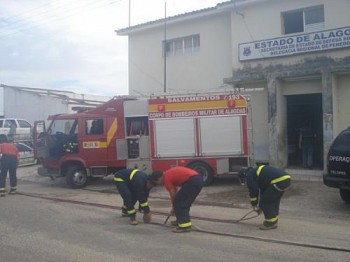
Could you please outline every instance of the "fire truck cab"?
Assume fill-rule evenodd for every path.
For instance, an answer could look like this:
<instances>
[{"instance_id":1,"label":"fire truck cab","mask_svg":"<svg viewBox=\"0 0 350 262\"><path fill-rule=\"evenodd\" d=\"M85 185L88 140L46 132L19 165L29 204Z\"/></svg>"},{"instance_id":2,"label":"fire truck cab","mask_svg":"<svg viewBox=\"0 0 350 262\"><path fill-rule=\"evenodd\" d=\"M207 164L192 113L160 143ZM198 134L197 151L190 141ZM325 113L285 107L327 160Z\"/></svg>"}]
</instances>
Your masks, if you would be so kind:
<instances>
[{"instance_id":1,"label":"fire truck cab","mask_svg":"<svg viewBox=\"0 0 350 262\"><path fill-rule=\"evenodd\" d=\"M216 175L229 174L236 174L241 166L247 166L249 162L247 120L247 100L239 94L206 94L202 95L168 96L145 99L138 99L130 97L117 97L94 109L80 113L49 116L51 122L46 132L34 135L35 152L42 165L38 170L39 174L49 176L65 176L68 184L73 188L79 188L85 186L89 178L106 176L124 168L138 168L148 173L155 170L164 171L174 166L185 166L193 169L203 174L205 184L209 185ZM36 121L34 130L39 126L44 124Z\"/></svg>"},{"instance_id":2,"label":"fire truck cab","mask_svg":"<svg viewBox=\"0 0 350 262\"><path fill-rule=\"evenodd\" d=\"M36 157L43 165L37 169L40 175L53 177L60 176L65 176L68 184L74 188L80 188L85 186L89 177L102 177L115 172L119 169L126 167L126 159L121 160L117 158L116 140L121 139L125 137L124 119L124 101L132 98L115 98L96 108L82 113L54 115L49 117L50 123L48 129L40 133L37 132L38 127L44 125L44 121L37 121L34 125L34 141Z\"/></svg>"}]
</instances>

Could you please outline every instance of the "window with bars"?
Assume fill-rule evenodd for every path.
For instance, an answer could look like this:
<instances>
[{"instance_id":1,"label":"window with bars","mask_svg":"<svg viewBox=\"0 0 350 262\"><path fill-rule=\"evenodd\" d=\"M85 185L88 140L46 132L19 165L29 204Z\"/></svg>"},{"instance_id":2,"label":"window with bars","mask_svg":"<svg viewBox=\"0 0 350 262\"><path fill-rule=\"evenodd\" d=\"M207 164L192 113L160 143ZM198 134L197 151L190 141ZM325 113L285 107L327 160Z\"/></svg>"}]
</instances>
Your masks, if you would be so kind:
<instances>
[{"instance_id":1,"label":"window with bars","mask_svg":"<svg viewBox=\"0 0 350 262\"><path fill-rule=\"evenodd\" d=\"M180 38L171 39L164 41L163 42L163 50L162 54L168 56L174 56L188 54L194 53L199 51L200 47L200 37L198 33L197 35L193 35Z\"/></svg>"},{"instance_id":2,"label":"window with bars","mask_svg":"<svg viewBox=\"0 0 350 262\"><path fill-rule=\"evenodd\" d=\"M323 30L325 26L324 6L319 4L319 6L309 7L309 8L294 10L281 13L282 18L283 28L282 27L283 34L288 34L304 32L310 32L314 31Z\"/></svg>"}]
</instances>

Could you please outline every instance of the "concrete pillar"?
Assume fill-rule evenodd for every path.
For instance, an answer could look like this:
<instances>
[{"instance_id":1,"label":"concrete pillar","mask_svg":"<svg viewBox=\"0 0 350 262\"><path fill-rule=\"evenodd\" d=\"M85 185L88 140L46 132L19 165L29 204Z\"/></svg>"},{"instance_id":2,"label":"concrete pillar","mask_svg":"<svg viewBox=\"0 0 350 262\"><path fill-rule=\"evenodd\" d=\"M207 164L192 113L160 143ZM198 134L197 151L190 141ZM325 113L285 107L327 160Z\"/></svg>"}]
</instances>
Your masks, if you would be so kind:
<instances>
[{"instance_id":1,"label":"concrete pillar","mask_svg":"<svg viewBox=\"0 0 350 262\"><path fill-rule=\"evenodd\" d=\"M326 170L327 158L327 154L330 146L333 139L333 98L332 89L337 87L332 87L333 81L332 72L326 70L322 72L322 97L323 119L323 147L324 153L323 151L324 159L324 170Z\"/></svg>"},{"instance_id":2,"label":"concrete pillar","mask_svg":"<svg viewBox=\"0 0 350 262\"><path fill-rule=\"evenodd\" d=\"M278 145L277 150L278 148L277 157L277 163L279 167L283 168L287 166L288 160L288 152L287 129L287 105L286 98L283 94L284 82L280 80L277 80L277 120L278 118L277 125L277 141Z\"/></svg>"},{"instance_id":3,"label":"concrete pillar","mask_svg":"<svg viewBox=\"0 0 350 262\"><path fill-rule=\"evenodd\" d=\"M287 165L288 151L287 147L286 130L286 105L285 98L282 94L282 81L278 79L275 75L270 75L267 80L268 96L268 116L269 138L269 163L274 166L282 168Z\"/></svg>"},{"instance_id":4,"label":"concrete pillar","mask_svg":"<svg viewBox=\"0 0 350 262\"><path fill-rule=\"evenodd\" d=\"M279 165L278 164L278 141L277 136L278 138L277 117L277 80L275 76L273 75L269 75L267 79L268 99L268 116L269 138L269 164L275 166Z\"/></svg>"}]
</instances>

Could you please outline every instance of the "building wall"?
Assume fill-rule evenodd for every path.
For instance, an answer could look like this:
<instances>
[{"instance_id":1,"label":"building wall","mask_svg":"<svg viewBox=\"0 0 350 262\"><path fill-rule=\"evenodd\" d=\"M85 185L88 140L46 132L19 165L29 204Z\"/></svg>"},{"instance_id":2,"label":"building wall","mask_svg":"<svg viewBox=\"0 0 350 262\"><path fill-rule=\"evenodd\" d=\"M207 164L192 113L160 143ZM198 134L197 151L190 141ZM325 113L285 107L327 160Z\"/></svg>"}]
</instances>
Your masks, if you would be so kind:
<instances>
[{"instance_id":1,"label":"building wall","mask_svg":"<svg viewBox=\"0 0 350 262\"><path fill-rule=\"evenodd\" d=\"M341 131L349 127L350 125L350 108L349 104L350 94L350 74L346 74L348 75L337 75L336 78L336 82L334 86L334 88L336 91L336 95L334 95L334 115L336 116L337 122L334 123L334 136L338 135Z\"/></svg>"},{"instance_id":2,"label":"building wall","mask_svg":"<svg viewBox=\"0 0 350 262\"><path fill-rule=\"evenodd\" d=\"M239 48L240 43L252 42L257 41L282 37L287 35L282 34L282 23L281 12L310 7L323 4L325 16L325 26L324 30L339 28L350 25L350 18L344 10L350 9L350 1L346 0L337 0L333 1L323 0L304 0L300 1L290 0L272 0L270 1L258 1L250 5L238 5L235 10L231 13L232 33L232 57L234 69L245 67L249 67L279 65L288 65L301 63L304 59L322 56L329 56L335 59L350 55L348 49L339 49L331 51L314 52L310 53L305 53L298 55L285 56L277 58L260 59L247 62L240 62L236 52Z\"/></svg>"},{"instance_id":3,"label":"building wall","mask_svg":"<svg viewBox=\"0 0 350 262\"><path fill-rule=\"evenodd\" d=\"M217 7L223 11L210 16L197 14L167 26L167 39L200 33L201 37L201 51L190 56L168 57L167 62L167 90L173 93L214 90L219 91L222 82L240 90L251 97L252 117L250 123L252 141L251 146L254 159L258 161L267 161L281 167L288 166L289 145L287 137L288 129L287 114L288 116L287 101L290 96L319 94L321 98L321 122L322 135L321 142L323 159L326 159L326 154L333 139L341 130L350 125L350 112L346 103L350 98L350 56L349 47L283 56L258 59L240 62L239 50L240 44L258 41L276 39L288 36L306 35L306 33L283 35L282 12L320 5L324 5L325 25L320 31L332 30L350 26L350 16L344 10L350 10L350 1L346 0L258 0L260 1L249 0L227 3ZM130 94L162 93L164 86L164 61L162 55L162 43L164 32L161 26L148 29L146 25L144 30L129 34L129 72Z\"/></svg>"},{"instance_id":4,"label":"building wall","mask_svg":"<svg viewBox=\"0 0 350 262\"><path fill-rule=\"evenodd\" d=\"M288 166L287 115L287 108L286 99L288 95L303 95L322 93L323 127L323 152L325 160L330 145L333 139L350 121L350 116L345 101L350 98L348 74L350 70L349 57L350 59L349 47L334 49L276 57L265 57L245 61L241 61L236 51L232 53L233 74L231 83L242 87L251 85L251 82L265 82L265 87L268 93L268 109L269 115L268 120L265 124L269 131L269 163L283 167ZM286 0L272 0L270 1L256 1L252 4L237 4L232 13L232 50L239 50L240 44L249 43L258 41L278 39L291 36L303 36L308 33L289 34L283 35L282 12L289 11L323 4L325 17L324 28L316 31L323 31L346 27L350 25L350 18L343 10L350 9L350 1L342 0L333 1L319 0L298 1ZM259 138L255 138L253 143L257 143Z\"/></svg>"},{"instance_id":5,"label":"building wall","mask_svg":"<svg viewBox=\"0 0 350 262\"><path fill-rule=\"evenodd\" d=\"M43 120L47 121L48 115L71 113L76 113L76 108L93 108L111 99L111 97L83 94L78 94L71 92L52 90L28 88L1 85L0 90L0 117L7 118L19 118L24 119L33 124L36 120Z\"/></svg>"},{"instance_id":6,"label":"building wall","mask_svg":"<svg viewBox=\"0 0 350 262\"><path fill-rule=\"evenodd\" d=\"M172 39L196 34L200 34L200 51L192 54L169 56L166 59L166 89L167 93L186 93L206 90L215 91L223 84L223 78L231 76L232 73L231 44L230 14L228 12L219 15L202 17L191 20L179 22L175 24L169 23L166 30L167 34L167 39ZM129 34L129 93L133 95L137 95L141 94L148 95L152 93L157 94L164 92L164 58L162 55L162 43L164 39L164 26L160 26L154 29L150 29L134 34Z\"/></svg>"},{"instance_id":7,"label":"building wall","mask_svg":"<svg viewBox=\"0 0 350 262\"><path fill-rule=\"evenodd\" d=\"M252 157L253 162L269 162L269 135L267 121L268 123L268 93L265 84L260 84L258 83L256 84L245 85L246 89L244 94L249 96L249 103L250 107L249 114L249 120L248 124L250 132L249 140L250 142L250 150Z\"/></svg>"},{"instance_id":8,"label":"building wall","mask_svg":"<svg viewBox=\"0 0 350 262\"><path fill-rule=\"evenodd\" d=\"M5 109L4 106L4 99L5 101L4 96L4 88L2 87L0 87L0 116L4 116L5 112L4 114Z\"/></svg>"},{"instance_id":9,"label":"building wall","mask_svg":"<svg viewBox=\"0 0 350 262\"><path fill-rule=\"evenodd\" d=\"M32 124L38 120L44 120L46 121L49 115L65 113L68 113L68 105L62 99L54 98L49 96L45 96L38 94L24 91L20 91L16 89L10 88L4 88L4 118L20 118L26 120Z\"/></svg>"},{"instance_id":10,"label":"building wall","mask_svg":"<svg viewBox=\"0 0 350 262\"><path fill-rule=\"evenodd\" d=\"M316 93L322 93L322 84L321 79L310 79L306 80L290 80L284 81L282 88L283 95L311 94Z\"/></svg>"}]
</instances>

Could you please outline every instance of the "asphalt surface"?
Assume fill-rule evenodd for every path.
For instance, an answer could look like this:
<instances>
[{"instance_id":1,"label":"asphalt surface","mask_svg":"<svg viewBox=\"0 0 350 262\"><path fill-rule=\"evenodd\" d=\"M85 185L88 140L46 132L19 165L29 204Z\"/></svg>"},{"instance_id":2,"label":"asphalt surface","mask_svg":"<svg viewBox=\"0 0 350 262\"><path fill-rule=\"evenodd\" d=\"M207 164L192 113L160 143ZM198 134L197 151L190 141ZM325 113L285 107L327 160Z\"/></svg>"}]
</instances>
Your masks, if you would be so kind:
<instances>
[{"instance_id":1,"label":"asphalt surface","mask_svg":"<svg viewBox=\"0 0 350 262\"><path fill-rule=\"evenodd\" d=\"M320 181L298 181L292 180L292 188L285 193L281 202L281 214L288 211L288 215L297 217L304 215L311 218L326 217L335 217L341 219L350 215L350 205L345 203L340 199L338 190L327 187ZM237 209L244 213L245 210L250 210L248 191L245 185L241 185L236 177L222 177L215 180L212 185L204 188L196 200L196 204L201 206L216 207L226 207L232 210ZM117 195L117 191L113 182L113 176L108 176L102 179L92 180L86 188L77 190L70 189L67 185L64 178L58 178L54 180L37 175L37 166L30 166L18 168L19 190L21 189L21 183L24 185L30 183L40 184L42 189L48 194L52 194L54 188L64 190L64 196L77 195L82 195L82 199L86 193L91 192L101 193L102 199L108 196L112 196L116 200L120 199ZM169 195L163 187L156 187L151 191L150 200L156 206L160 208L166 207L170 209Z\"/></svg>"},{"instance_id":2,"label":"asphalt surface","mask_svg":"<svg viewBox=\"0 0 350 262\"><path fill-rule=\"evenodd\" d=\"M263 220L262 216L238 223L228 223L227 220L237 220L251 211L246 187L241 185L235 177L216 179L212 185L203 189L191 209L191 213L194 227L202 231L179 236L170 232L170 228L162 225L170 209L169 195L161 186L153 189L149 200L153 214L153 224L145 225L142 221L142 214L137 215L140 223L137 227L130 226L127 219L120 217L121 199L116 190L111 176L103 179L93 181L84 189L72 190L66 184L64 178L52 179L38 176L36 172L37 165L18 168L18 195L0 198L0 211L2 218L0 222L1 237L0 254L9 261L33 261L191 261L275 261L349 261L350 247L350 206L341 201L337 190L324 186L322 182L300 181L293 181L293 186L282 199L279 225L278 229L266 232L257 229Z\"/></svg>"},{"instance_id":3,"label":"asphalt surface","mask_svg":"<svg viewBox=\"0 0 350 262\"><path fill-rule=\"evenodd\" d=\"M2 216L0 223L0 247L1 261L22 262L61 262L80 261L84 262L107 261L172 261L176 262L189 261L195 262L210 261L251 261L255 262L270 261L348 261L349 253L273 242L270 240L284 235L288 232L285 226L276 231L262 232L257 230L249 224L235 225L216 225L216 229L236 233L235 237L196 232L181 234L174 234L170 232L170 228L157 224L146 224L141 223L137 226L129 226L127 218L121 218L114 210L68 203L46 200L18 195L0 198ZM155 222L161 222L161 217L154 216ZM203 227L209 224L196 222L199 226ZM255 235L255 239L248 238Z\"/></svg>"},{"instance_id":4,"label":"asphalt surface","mask_svg":"<svg viewBox=\"0 0 350 262\"><path fill-rule=\"evenodd\" d=\"M341 216L350 212L350 205L341 200L337 189L331 188L324 185L322 181L310 181L294 180L292 175L292 187L284 194L281 205L281 210L291 211L297 215L300 212L305 212L310 215L321 216L329 216L328 212L333 216ZM233 176L223 177L215 179L212 185L203 188L195 203L200 205L228 207L242 209L250 208L248 191L246 185L241 185L238 179ZM37 174L38 165L23 167L18 168L19 189L21 184L34 183L41 185L45 188L56 188L67 189L71 194L86 191L97 192L107 194L118 194L111 175L101 179L94 179L89 182L88 186L83 189L76 190L70 189L66 183L64 178L56 178L54 181L47 177L42 177ZM152 189L150 196L153 201L162 200L168 200L169 196L166 190L162 187L156 187Z\"/></svg>"}]
</instances>

